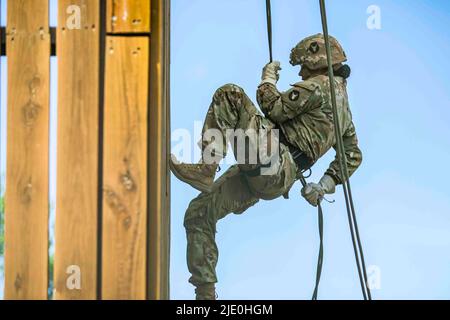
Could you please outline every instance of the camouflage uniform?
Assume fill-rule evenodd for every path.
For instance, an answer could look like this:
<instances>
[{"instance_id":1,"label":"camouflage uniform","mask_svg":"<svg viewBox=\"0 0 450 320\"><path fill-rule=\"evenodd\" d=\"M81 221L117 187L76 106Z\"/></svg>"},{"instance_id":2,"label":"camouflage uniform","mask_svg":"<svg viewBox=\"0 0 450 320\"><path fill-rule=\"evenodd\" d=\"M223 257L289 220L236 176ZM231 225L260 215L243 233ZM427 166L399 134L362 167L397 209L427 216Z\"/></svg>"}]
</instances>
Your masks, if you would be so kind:
<instances>
[{"instance_id":1,"label":"camouflage uniform","mask_svg":"<svg viewBox=\"0 0 450 320\"><path fill-rule=\"evenodd\" d=\"M295 181L297 168L287 147L281 144L279 160L275 165L276 174L270 175L249 176L246 172L253 171L258 165L246 164L236 164L229 169L214 183L211 193L203 192L190 203L185 216L184 223L187 233L187 254L188 268L192 275L190 282L196 286L217 282L215 269L218 258L218 250L215 241L216 223L230 213L240 214L250 207L254 205L261 199L269 200L277 198L288 192ZM241 88L230 83L218 89L215 94L207 114L203 131L214 128L221 131L225 138L227 129L258 130L262 129L267 130L274 128L274 124L260 113ZM223 141L222 149L226 151L226 141ZM205 147L212 142L204 141Z\"/></svg>"},{"instance_id":2,"label":"camouflage uniform","mask_svg":"<svg viewBox=\"0 0 450 320\"><path fill-rule=\"evenodd\" d=\"M335 146L335 140L334 129L329 80L328 76L321 75L293 85L291 89L284 93L280 93L274 85L264 84L258 89L258 102L267 118L277 123L289 143L304 152L315 162L327 152L331 147ZM340 125L343 136L349 174L352 175L362 162L362 154L358 146L358 141L349 106L345 79L336 76L335 81L336 95ZM342 179L337 156L325 173L334 179L337 184L342 184Z\"/></svg>"},{"instance_id":3,"label":"camouflage uniform","mask_svg":"<svg viewBox=\"0 0 450 320\"><path fill-rule=\"evenodd\" d=\"M238 164L233 166L214 183L211 192L203 192L191 202L186 212L184 223L187 234L187 258L189 271L192 275L190 282L196 286L216 283L217 279L215 270L218 259L218 249L215 241L216 223L230 213L241 214L261 199L270 200L287 194L295 181L298 168L289 149L296 148L307 154L313 164L331 148L335 146L334 127L328 76L320 75L295 84L287 92L280 92L273 83L262 83L257 92L257 99L264 116L257 109L241 88L230 83L216 90L206 117L203 132L209 129L216 129L222 132L225 138L227 129L252 129L257 130L279 128L284 135L285 143L280 144L280 159L275 165L275 175L248 175L259 165ZM350 175L357 169L362 160L348 102L345 79L336 76L336 91L340 125L343 135L346 153L346 159ZM317 35L306 39L295 48L291 57L296 64L296 53L306 50L311 50L321 53L324 48ZM343 182L337 159L331 163L326 173L338 184ZM302 64L309 64L314 71L315 63L323 64L323 60L316 59L305 61L301 53ZM227 140L214 143L223 143L222 148L225 157ZM203 141L203 149L206 145L212 141Z\"/></svg>"}]
</instances>

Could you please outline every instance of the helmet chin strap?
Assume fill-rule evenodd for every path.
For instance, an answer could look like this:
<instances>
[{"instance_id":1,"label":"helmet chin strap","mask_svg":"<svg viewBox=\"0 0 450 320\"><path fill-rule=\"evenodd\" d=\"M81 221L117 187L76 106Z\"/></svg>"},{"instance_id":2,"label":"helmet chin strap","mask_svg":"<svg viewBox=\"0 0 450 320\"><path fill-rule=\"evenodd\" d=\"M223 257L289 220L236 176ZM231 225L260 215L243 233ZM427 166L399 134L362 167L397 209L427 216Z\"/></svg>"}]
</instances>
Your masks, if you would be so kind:
<instances>
[{"instance_id":1,"label":"helmet chin strap","mask_svg":"<svg viewBox=\"0 0 450 320\"><path fill-rule=\"evenodd\" d=\"M299 73L299 76L302 77L302 80L306 80L310 78L311 76L311 72L307 67L303 66L302 66Z\"/></svg>"}]
</instances>

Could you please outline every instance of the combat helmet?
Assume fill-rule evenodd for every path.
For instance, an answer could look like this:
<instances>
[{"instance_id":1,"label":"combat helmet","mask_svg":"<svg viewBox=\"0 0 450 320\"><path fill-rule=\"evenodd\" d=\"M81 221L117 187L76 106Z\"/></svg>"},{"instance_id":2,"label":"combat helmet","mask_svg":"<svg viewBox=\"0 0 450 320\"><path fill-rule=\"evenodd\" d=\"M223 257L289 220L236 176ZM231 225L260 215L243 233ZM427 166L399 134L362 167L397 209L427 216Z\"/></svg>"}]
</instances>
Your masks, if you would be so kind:
<instances>
[{"instance_id":1,"label":"combat helmet","mask_svg":"<svg viewBox=\"0 0 450 320\"><path fill-rule=\"evenodd\" d=\"M300 65L305 66L311 70L317 70L325 68L328 66L327 61L327 57L325 44L325 40L322 34L320 33L308 37L299 42L291 51L290 62L293 66ZM346 55L342 47L334 37L330 36L330 43L333 65L347 61Z\"/></svg>"}]
</instances>

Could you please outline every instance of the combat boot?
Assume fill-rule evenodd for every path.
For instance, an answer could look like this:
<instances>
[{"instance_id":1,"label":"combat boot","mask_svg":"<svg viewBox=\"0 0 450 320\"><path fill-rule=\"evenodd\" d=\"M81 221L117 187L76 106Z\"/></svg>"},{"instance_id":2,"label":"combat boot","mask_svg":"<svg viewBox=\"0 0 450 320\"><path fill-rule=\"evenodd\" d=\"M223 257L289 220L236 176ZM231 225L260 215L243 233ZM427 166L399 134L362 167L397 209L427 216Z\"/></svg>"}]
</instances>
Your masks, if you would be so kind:
<instances>
[{"instance_id":1,"label":"combat boot","mask_svg":"<svg viewBox=\"0 0 450 320\"><path fill-rule=\"evenodd\" d=\"M187 183L198 190L204 192L210 192L214 181L215 175L217 171L218 165L216 164L206 164L202 163L194 164L185 164L178 161L173 154L169 163L171 170L177 178L186 183Z\"/></svg>"},{"instance_id":2,"label":"combat boot","mask_svg":"<svg viewBox=\"0 0 450 320\"><path fill-rule=\"evenodd\" d=\"M217 298L217 296L215 290L215 285L213 284L205 284L197 287L195 291L196 295L196 300L216 300Z\"/></svg>"}]
</instances>

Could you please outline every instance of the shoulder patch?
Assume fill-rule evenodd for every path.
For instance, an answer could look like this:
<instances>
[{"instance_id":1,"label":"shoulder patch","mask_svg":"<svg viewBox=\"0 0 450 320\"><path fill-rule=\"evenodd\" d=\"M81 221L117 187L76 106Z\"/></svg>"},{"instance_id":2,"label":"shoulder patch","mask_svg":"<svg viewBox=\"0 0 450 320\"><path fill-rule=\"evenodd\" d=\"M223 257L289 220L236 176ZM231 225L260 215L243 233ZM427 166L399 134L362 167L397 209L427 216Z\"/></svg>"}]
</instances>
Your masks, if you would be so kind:
<instances>
[{"instance_id":1,"label":"shoulder patch","mask_svg":"<svg viewBox=\"0 0 450 320\"><path fill-rule=\"evenodd\" d=\"M294 90L291 91L289 95L289 99L292 101L296 101L298 100L300 96L300 92L299 91L294 89Z\"/></svg>"}]
</instances>

